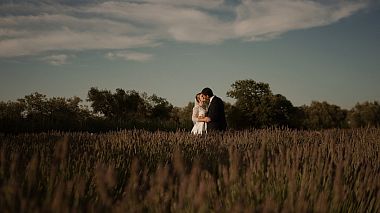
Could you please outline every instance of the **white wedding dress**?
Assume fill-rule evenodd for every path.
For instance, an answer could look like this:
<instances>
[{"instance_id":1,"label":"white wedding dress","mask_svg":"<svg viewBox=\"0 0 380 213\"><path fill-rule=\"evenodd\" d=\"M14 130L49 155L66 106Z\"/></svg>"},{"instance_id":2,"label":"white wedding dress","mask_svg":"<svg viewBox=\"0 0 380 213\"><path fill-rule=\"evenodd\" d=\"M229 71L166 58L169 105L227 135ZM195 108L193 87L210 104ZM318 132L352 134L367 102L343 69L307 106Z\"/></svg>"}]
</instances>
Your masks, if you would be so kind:
<instances>
[{"instance_id":1,"label":"white wedding dress","mask_svg":"<svg viewBox=\"0 0 380 213\"><path fill-rule=\"evenodd\" d=\"M194 124L193 129L192 127L191 133L197 135L201 135L205 133L207 133L207 123L205 122L199 122L198 119L199 116L205 116L206 114L206 109L205 109L197 104L197 102L194 103L196 103L194 107L193 106L192 120Z\"/></svg>"}]
</instances>

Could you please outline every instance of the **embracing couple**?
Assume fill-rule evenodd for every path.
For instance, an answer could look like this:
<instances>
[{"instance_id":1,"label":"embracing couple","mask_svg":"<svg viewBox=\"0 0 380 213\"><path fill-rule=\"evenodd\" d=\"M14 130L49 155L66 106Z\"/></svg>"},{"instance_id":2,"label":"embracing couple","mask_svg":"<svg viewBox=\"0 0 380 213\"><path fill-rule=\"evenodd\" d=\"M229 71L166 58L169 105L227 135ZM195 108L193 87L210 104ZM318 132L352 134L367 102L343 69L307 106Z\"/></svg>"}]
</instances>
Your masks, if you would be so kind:
<instances>
[{"instance_id":1,"label":"embracing couple","mask_svg":"<svg viewBox=\"0 0 380 213\"><path fill-rule=\"evenodd\" d=\"M193 134L198 135L204 134L208 132L225 131L227 126L226 121L224 107L224 103L219 97L215 96L210 88L204 88L201 93L198 93L195 98L195 106L193 107L192 120L194 125L191 131Z\"/></svg>"}]
</instances>

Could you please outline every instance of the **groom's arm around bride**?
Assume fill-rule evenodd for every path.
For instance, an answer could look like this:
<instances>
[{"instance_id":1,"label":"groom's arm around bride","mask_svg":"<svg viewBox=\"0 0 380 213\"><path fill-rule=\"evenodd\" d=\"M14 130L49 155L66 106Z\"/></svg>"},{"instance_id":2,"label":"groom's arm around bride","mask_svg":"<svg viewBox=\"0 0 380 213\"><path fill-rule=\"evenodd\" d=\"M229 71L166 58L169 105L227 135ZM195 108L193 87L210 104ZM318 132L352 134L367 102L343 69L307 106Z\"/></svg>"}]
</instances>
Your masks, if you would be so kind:
<instances>
[{"instance_id":1,"label":"groom's arm around bride","mask_svg":"<svg viewBox=\"0 0 380 213\"><path fill-rule=\"evenodd\" d=\"M221 131L225 131L227 126L225 116L224 104L222 100L219 97L215 96L210 88L203 88L202 93L210 102L208 109L206 121L207 123L207 130L210 131L216 131L214 130Z\"/></svg>"}]
</instances>

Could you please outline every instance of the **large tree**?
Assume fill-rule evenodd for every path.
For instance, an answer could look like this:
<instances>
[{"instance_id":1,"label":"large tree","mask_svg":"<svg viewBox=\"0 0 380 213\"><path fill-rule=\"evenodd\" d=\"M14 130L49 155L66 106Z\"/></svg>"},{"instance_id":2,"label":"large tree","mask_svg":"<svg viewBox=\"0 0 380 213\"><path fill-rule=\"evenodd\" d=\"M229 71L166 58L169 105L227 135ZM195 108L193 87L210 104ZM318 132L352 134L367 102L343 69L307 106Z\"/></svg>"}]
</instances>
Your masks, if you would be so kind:
<instances>
[{"instance_id":1,"label":"large tree","mask_svg":"<svg viewBox=\"0 0 380 213\"><path fill-rule=\"evenodd\" d=\"M194 106L194 102L189 102L186 106L182 107L175 107L173 111L174 111L178 120L180 127L182 127L189 130L192 128L193 124L191 117L192 115L192 111Z\"/></svg>"},{"instance_id":2,"label":"large tree","mask_svg":"<svg viewBox=\"0 0 380 213\"><path fill-rule=\"evenodd\" d=\"M318 129L339 128L343 128L347 127L346 119L347 111L335 105L327 103L326 101L321 102L313 101L310 106L303 106L302 109L304 113L304 120L303 124L305 128L310 129Z\"/></svg>"},{"instance_id":3,"label":"large tree","mask_svg":"<svg viewBox=\"0 0 380 213\"><path fill-rule=\"evenodd\" d=\"M379 102L376 101L372 102L367 102L369 101L362 103L357 103L354 108L352 108L349 112L348 117L348 121L350 126L355 128L360 127L379 127L380 125L380 107Z\"/></svg>"},{"instance_id":4,"label":"large tree","mask_svg":"<svg viewBox=\"0 0 380 213\"><path fill-rule=\"evenodd\" d=\"M88 109L80 104L83 101L78 97L67 98L61 97L56 97L48 98L44 95L37 92L35 92L20 99L12 105L15 106L22 106L22 119L18 122L21 127L25 126L24 130L31 131L38 131L55 129L56 130L75 130L80 129L83 125L85 120L90 117L90 113Z\"/></svg>"},{"instance_id":5,"label":"large tree","mask_svg":"<svg viewBox=\"0 0 380 213\"><path fill-rule=\"evenodd\" d=\"M153 95L149 97L150 102L151 106L151 116L152 118L165 119L170 119L172 115L173 107L173 105L168 102L165 98L159 97L157 95L153 94Z\"/></svg>"},{"instance_id":6,"label":"large tree","mask_svg":"<svg viewBox=\"0 0 380 213\"><path fill-rule=\"evenodd\" d=\"M280 94L273 94L270 89L269 84L261 82L257 82L251 79L246 80L239 80L232 84L232 89L227 92L227 96L231 97L236 99L236 103L228 109L227 118L236 128L242 128L251 127L260 128L274 126L293 126L292 121L292 117L295 111L295 109L290 101Z\"/></svg>"},{"instance_id":7,"label":"large tree","mask_svg":"<svg viewBox=\"0 0 380 213\"><path fill-rule=\"evenodd\" d=\"M91 102L91 106L94 113L97 113L111 119L121 119L134 118L139 116L144 117L146 116L147 108L147 104L143 97L137 92L133 90L128 91L118 88L115 93L111 93L111 91L107 90L100 90L97 88L92 87L88 93L88 97L87 101Z\"/></svg>"},{"instance_id":8,"label":"large tree","mask_svg":"<svg viewBox=\"0 0 380 213\"><path fill-rule=\"evenodd\" d=\"M24 117L23 112L24 114L25 108L25 104L24 104L20 102L12 102L10 101L6 102L2 102L1 100L0 105L0 132L16 132L23 128L21 125L23 123Z\"/></svg>"},{"instance_id":9,"label":"large tree","mask_svg":"<svg viewBox=\"0 0 380 213\"><path fill-rule=\"evenodd\" d=\"M141 94L133 90L127 91L122 90L124 89L116 89L116 93L111 93L111 91L105 90L100 90L97 88L91 88L88 93L88 101L91 102L91 106L94 112L105 116L106 118L114 120L137 120L142 121L148 119L155 119L168 120L172 117L173 105L169 103L166 99L158 96L154 94L148 97L146 93Z\"/></svg>"}]
</instances>

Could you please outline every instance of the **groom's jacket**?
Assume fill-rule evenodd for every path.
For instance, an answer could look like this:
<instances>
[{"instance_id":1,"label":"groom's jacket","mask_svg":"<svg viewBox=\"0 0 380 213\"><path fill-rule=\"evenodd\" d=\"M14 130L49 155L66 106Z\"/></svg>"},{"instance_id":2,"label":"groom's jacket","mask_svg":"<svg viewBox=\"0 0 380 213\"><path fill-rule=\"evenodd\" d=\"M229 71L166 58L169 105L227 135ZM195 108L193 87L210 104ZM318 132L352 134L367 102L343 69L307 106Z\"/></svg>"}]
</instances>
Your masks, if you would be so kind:
<instances>
[{"instance_id":1,"label":"groom's jacket","mask_svg":"<svg viewBox=\"0 0 380 213\"><path fill-rule=\"evenodd\" d=\"M226 130L226 125L227 127L226 121L224 108L224 104L222 100L218 97L214 96L208 108L207 116L211 119L211 121L207 123L207 129L212 131L213 130L217 130L222 131Z\"/></svg>"}]
</instances>

